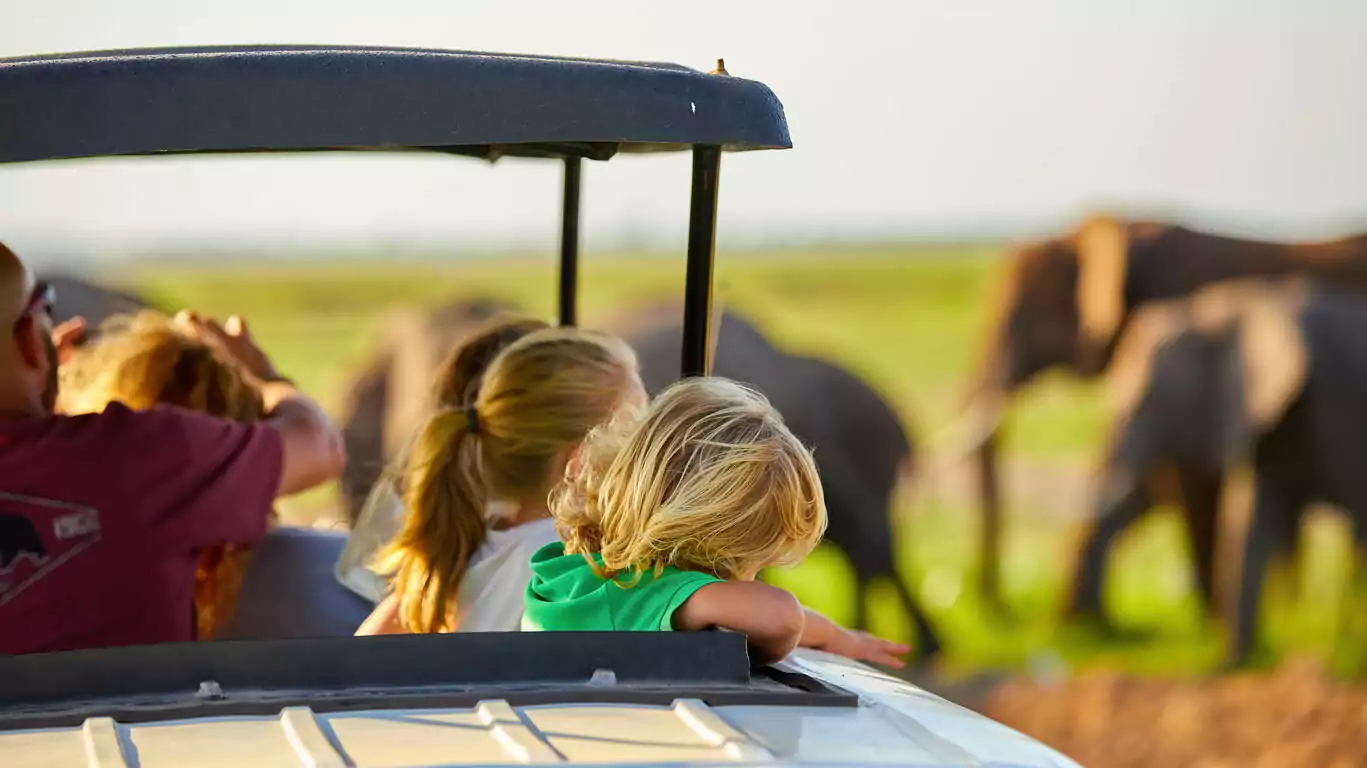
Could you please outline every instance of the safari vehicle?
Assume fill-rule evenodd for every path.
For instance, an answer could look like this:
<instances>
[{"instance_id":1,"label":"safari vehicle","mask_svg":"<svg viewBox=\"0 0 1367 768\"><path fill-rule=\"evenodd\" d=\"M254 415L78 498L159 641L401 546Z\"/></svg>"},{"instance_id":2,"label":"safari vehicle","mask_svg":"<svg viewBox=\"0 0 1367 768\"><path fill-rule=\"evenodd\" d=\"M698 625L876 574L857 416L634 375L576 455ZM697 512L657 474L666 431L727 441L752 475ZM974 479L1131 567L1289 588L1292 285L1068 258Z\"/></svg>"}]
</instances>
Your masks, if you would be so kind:
<instances>
[{"instance_id":1,"label":"safari vehicle","mask_svg":"<svg viewBox=\"0 0 1367 768\"><path fill-rule=\"evenodd\" d=\"M376 637L302 637L116 648L0 658L0 766L436 766L496 764L1070 766L1074 762L1018 733L863 664L804 649L773 666L752 666L743 637L729 632L691 633L485 633ZM707 374L711 287L721 153L791 147L783 106L767 87L755 81L668 64L426 50L320 47L219 47L98 52L0 60L0 163L183 153L350 151L416 151L496 160L506 156L551 159L565 166L559 277L559 322L574 324L581 163L623 154L690 150L693 159L685 283L683 376Z\"/></svg>"}]
</instances>

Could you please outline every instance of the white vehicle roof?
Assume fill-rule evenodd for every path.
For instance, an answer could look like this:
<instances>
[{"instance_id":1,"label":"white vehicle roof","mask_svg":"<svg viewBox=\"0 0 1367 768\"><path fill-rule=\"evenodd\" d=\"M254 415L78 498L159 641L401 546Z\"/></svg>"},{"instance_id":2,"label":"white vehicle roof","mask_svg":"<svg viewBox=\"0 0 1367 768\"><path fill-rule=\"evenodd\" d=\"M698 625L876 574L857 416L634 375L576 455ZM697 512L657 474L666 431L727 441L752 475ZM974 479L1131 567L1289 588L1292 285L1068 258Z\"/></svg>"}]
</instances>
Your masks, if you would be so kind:
<instances>
[{"instance_id":1,"label":"white vehicle roof","mask_svg":"<svg viewBox=\"0 0 1367 768\"><path fill-rule=\"evenodd\" d=\"M641 688L601 668L581 689L595 691L592 702L572 692L538 703L525 703L527 689L452 707L338 707L334 695L316 692L312 703L295 701L270 712L161 718L139 716L136 703L123 702L110 717L80 703L66 713L85 708L91 715L62 725L7 730L4 714L18 712L19 724L35 710L0 709L0 763L9 768L80 765L158 768L165 766L220 766L405 767L490 765L785 766L1005 766L1061 768L1078 764L1018 732L865 665L803 649L778 665L776 674L818 681L836 694L828 705L819 703L820 694L803 696L790 703L747 703L717 686L714 697L702 686L683 680L651 687L653 701L642 700ZM233 694L206 681L197 696L233 700ZM682 695L670 698L671 686Z\"/></svg>"}]
</instances>

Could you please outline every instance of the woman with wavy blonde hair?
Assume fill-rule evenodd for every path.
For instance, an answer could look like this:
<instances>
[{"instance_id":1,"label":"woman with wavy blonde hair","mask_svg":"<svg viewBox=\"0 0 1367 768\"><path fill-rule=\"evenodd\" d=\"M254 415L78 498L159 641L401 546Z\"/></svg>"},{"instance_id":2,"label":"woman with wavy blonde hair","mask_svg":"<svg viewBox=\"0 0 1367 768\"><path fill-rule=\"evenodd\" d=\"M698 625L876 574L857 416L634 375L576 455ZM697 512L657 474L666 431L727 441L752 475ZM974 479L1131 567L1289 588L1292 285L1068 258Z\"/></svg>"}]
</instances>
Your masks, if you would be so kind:
<instances>
[{"instance_id":1,"label":"woman with wavy blonde hair","mask_svg":"<svg viewBox=\"0 0 1367 768\"><path fill-rule=\"evenodd\" d=\"M447 389L438 393L436 407L416 436L400 475L405 512L398 535L379 553L376 570L388 576L393 590L356 634L516 630L521 620L522 592L530 576L528 562L532 551L557 538L546 500L584 436L624 406L644 406L645 396L631 348L615 337L571 328L536 331L513 342L495 357L471 393L458 376L440 375Z\"/></svg>"},{"instance_id":2,"label":"woman with wavy blonde hair","mask_svg":"<svg viewBox=\"0 0 1367 768\"><path fill-rule=\"evenodd\" d=\"M262 395L240 365L164 315L150 310L133 315L113 318L105 324L97 342L75 352L60 368L61 384L56 410L65 414L96 413L115 401L135 410L146 410L158 405L173 405L236 421L255 422L265 413ZM212 639L228 620L238 595L250 551L230 545L200 551L196 567L194 605L196 638Z\"/></svg>"},{"instance_id":3,"label":"woman with wavy blonde hair","mask_svg":"<svg viewBox=\"0 0 1367 768\"><path fill-rule=\"evenodd\" d=\"M896 666L908 647L842 628L800 604L791 593L754 580L765 567L799 564L821 540L826 526L826 510L820 481L811 455L762 395L724 378L690 378L660 393L643 417L617 419L589 436L550 503L563 541L547 544L532 557L532 578L525 595L524 629L578 631L671 631L721 627L745 633L760 659L775 662L799 645Z\"/></svg>"}]
</instances>

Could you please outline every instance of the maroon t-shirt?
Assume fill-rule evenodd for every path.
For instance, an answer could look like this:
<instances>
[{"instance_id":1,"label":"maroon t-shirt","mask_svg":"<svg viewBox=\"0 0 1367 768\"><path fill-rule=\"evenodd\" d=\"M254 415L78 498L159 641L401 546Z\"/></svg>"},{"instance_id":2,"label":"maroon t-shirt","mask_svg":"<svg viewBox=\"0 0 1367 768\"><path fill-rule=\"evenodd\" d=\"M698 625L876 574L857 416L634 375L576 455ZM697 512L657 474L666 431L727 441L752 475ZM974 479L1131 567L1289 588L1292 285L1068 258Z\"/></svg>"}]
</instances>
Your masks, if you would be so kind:
<instances>
[{"instance_id":1,"label":"maroon t-shirt","mask_svg":"<svg viewBox=\"0 0 1367 768\"><path fill-rule=\"evenodd\" d=\"M283 449L278 431L264 424L239 424L176 408L137 412L113 403L101 414L0 421L0 653L6 654L193 640L193 595L196 554L201 548L228 543L254 545L265 535L269 512L280 485Z\"/></svg>"}]
</instances>

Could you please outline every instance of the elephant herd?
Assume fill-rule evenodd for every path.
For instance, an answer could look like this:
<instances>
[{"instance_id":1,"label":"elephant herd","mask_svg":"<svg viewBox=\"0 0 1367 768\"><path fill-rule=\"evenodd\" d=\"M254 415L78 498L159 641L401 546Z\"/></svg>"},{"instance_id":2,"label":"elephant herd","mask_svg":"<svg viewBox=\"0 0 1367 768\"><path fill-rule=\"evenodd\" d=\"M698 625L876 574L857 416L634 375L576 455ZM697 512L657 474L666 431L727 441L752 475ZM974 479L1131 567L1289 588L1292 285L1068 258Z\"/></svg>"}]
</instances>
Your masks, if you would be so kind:
<instances>
[{"instance_id":1,"label":"elephant herd","mask_svg":"<svg viewBox=\"0 0 1367 768\"><path fill-rule=\"evenodd\" d=\"M1072 617L1102 617L1101 584L1107 548L1118 534L1150 507L1174 503L1184 511L1196 583L1207 610L1222 612L1229 630L1228 662L1246 662L1252 646L1259 593L1269 559L1294 557L1299 516L1311 502L1329 503L1346 510L1360 548L1367 516L1367 484L1353 484L1367 456L1367 408L1361 395L1367 388L1367 277L1367 236L1294 244L1236 239L1165 224L1094 218L1066 236L1020 248L1014 255L987 350L970 392L967 445L974 451L983 521L980 545L984 598L998 605L1001 492L996 461L1006 400L1046 370L1060 369L1082 378L1104 378L1110 390L1113 421L1092 522L1075 573L1067 610Z\"/></svg>"},{"instance_id":2,"label":"elephant herd","mask_svg":"<svg viewBox=\"0 0 1367 768\"><path fill-rule=\"evenodd\" d=\"M1309 503L1330 503L1347 511L1360 549L1367 521L1367 449L1367 344L1367 279L1367 236L1295 245L1237 239L1170 225L1095 218L1066 235L1016 249L995 303L996 321L970 385L959 448L973 453L980 507L981 593L987 606L999 610L1002 500L997 458L1007 400L1048 369L1106 381L1114 414L1092 518L1067 601L1070 616L1102 618L1102 580L1108 549L1119 533L1154 505L1173 504L1184 510L1197 588L1208 610L1221 613L1231 631L1230 661L1244 661L1251 647L1262 576L1272 560L1292 561L1300 515ZM763 390L815 454L829 506L828 541L848 555L858 583L857 626L867 627L866 587L877 579L890 581L915 628L919 653L932 656L941 646L912 586L897 572L891 512L894 495L916 466L914 444L896 410L858 376L830 361L780 349L739 312L720 316L712 370ZM437 308L400 310L387 318L372 353L351 379L341 414L350 463L341 484L343 507L352 522L389 461L401 452L426 406L433 372L447 350L474 327L519 308L500 300L460 300ZM682 310L663 302L627 312L600 326L623 337L636 348L647 390L657 392L676 377L680 358ZM137 297L108 293L71 278L58 283L59 313L97 320L139 305Z\"/></svg>"}]
</instances>

